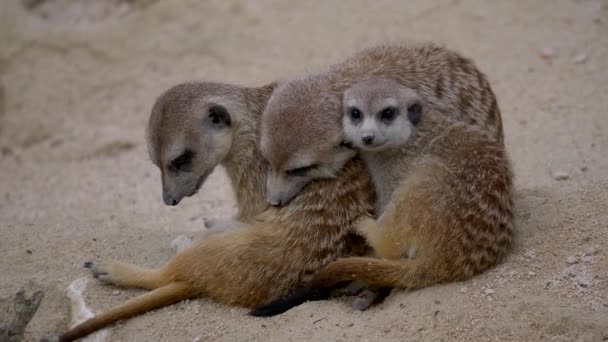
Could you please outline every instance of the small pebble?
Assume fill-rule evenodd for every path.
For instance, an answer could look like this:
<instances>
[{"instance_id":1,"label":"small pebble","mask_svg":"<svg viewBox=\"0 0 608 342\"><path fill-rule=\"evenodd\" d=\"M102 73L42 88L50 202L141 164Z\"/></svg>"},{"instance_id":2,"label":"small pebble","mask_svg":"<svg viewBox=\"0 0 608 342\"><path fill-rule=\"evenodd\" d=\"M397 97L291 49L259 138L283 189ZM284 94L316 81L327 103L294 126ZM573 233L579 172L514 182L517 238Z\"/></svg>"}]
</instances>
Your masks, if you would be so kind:
<instances>
[{"instance_id":1,"label":"small pebble","mask_svg":"<svg viewBox=\"0 0 608 342\"><path fill-rule=\"evenodd\" d=\"M489 288L488 288L484 290L484 294L487 295L491 295L495 294L495 291L493 289Z\"/></svg>"},{"instance_id":2,"label":"small pebble","mask_svg":"<svg viewBox=\"0 0 608 342\"><path fill-rule=\"evenodd\" d=\"M555 50L551 48L547 47L542 49L541 48L540 54L539 52L541 58L547 60L548 60L552 59L555 55Z\"/></svg>"},{"instance_id":3,"label":"small pebble","mask_svg":"<svg viewBox=\"0 0 608 342\"><path fill-rule=\"evenodd\" d=\"M572 265L578 263L578 260L576 256L571 256L567 258L566 263L570 265Z\"/></svg>"},{"instance_id":4,"label":"small pebble","mask_svg":"<svg viewBox=\"0 0 608 342\"><path fill-rule=\"evenodd\" d=\"M466 293L468 292L468 288L466 287L462 287L460 290L461 293Z\"/></svg>"},{"instance_id":5,"label":"small pebble","mask_svg":"<svg viewBox=\"0 0 608 342\"><path fill-rule=\"evenodd\" d=\"M553 178L556 180L560 181L569 179L569 175L567 172L561 171L557 171L553 173Z\"/></svg>"},{"instance_id":6,"label":"small pebble","mask_svg":"<svg viewBox=\"0 0 608 342\"><path fill-rule=\"evenodd\" d=\"M112 290L112 295L119 295L120 293L120 291L118 290L114 290L113 292Z\"/></svg>"},{"instance_id":7,"label":"small pebble","mask_svg":"<svg viewBox=\"0 0 608 342\"><path fill-rule=\"evenodd\" d=\"M577 64L584 64L588 59L588 55L583 53L579 53L573 57L572 61Z\"/></svg>"},{"instance_id":8,"label":"small pebble","mask_svg":"<svg viewBox=\"0 0 608 342\"><path fill-rule=\"evenodd\" d=\"M194 342L200 342L202 340L202 336L198 336L196 337L191 341Z\"/></svg>"},{"instance_id":9,"label":"small pebble","mask_svg":"<svg viewBox=\"0 0 608 342\"><path fill-rule=\"evenodd\" d=\"M590 256L584 256L582 259L583 262L585 263L589 263L593 261L593 258Z\"/></svg>"},{"instance_id":10,"label":"small pebble","mask_svg":"<svg viewBox=\"0 0 608 342\"><path fill-rule=\"evenodd\" d=\"M586 256L590 256L598 254L599 250L600 249L596 246L594 246L589 248L588 248L585 253Z\"/></svg>"},{"instance_id":11,"label":"small pebble","mask_svg":"<svg viewBox=\"0 0 608 342\"><path fill-rule=\"evenodd\" d=\"M589 280L584 278L578 278L577 281L578 285L584 288L588 288L591 285Z\"/></svg>"},{"instance_id":12,"label":"small pebble","mask_svg":"<svg viewBox=\"0 0 608 342\"><path fill-rule=\"evenodd\" d=\"M528 273L529 276L535 276L538 274L534 273L536 272L530 271Z\"/></svg>"}]
</instances>

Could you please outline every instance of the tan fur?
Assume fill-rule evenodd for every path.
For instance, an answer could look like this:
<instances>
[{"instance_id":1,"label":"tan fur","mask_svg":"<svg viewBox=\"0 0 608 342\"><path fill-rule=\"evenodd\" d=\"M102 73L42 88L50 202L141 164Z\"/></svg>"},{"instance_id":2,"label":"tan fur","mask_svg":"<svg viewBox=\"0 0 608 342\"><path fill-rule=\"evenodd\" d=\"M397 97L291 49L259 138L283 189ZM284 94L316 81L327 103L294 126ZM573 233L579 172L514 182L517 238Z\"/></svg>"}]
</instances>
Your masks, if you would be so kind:
<instances>
[{"instance_id":1,"label":"tan fur","mask_svg":"<svg viewBox=\"0 0 608 342\"><path fill-rule=\"evenodd\" d=\"M450 119L430 105L423 105L422 118L407 141L402 146L362 152L365 163L381 163L387 170L370 169L375 183L383 183L381 189L389 193L378 193L378 197L389 197L387 206L376 208L380 215L377 220L365 217L358 221L357 228L373 248L378 259L360 257L339 259L321 270L312 282L312 287L325 287L341 281L354 280L364 281L371 286L396 287L414 289L442 282L468 279L494 265L508 253L512 238L512 177L509 161L503 146L487 132L478 127ZM372 80L361 83L366 87L345 96L345 102L353 103L356 98L367 109L372 99L383 94L395 98L396 89L383 89ZM407 113L407 107L418 97L402 96L399 100L400 113Z\"/></svg>"},{"instance_id":2,"label":"tan fur","mask_svg":"<svg viewBox=\"0 0 608 342\"><path fill-rule=\"evenodd\" d=\"M280 208L267 208L263 198L266 165L257 147L259 116L274 86L247 88L214 83L191 83L177 86L169 90L157 100L151 115L148 134L149 150L152 159L161 169L164 178L175 177L173 190L183 194L194 193L199 185L192 181L208 174L219 162L225 167L231 180L239 206L238 219L252 223L244 228L211 234L176 255L164 266L157 270L148 270L128 264L113 262L90 265L96 277L113 284L151 289L152 291L135 298L74 328L61 337L60 341L72 341L116 321L188 298L207 296L226 304L250 307L261 304L278 295L283 295L299 283L309 280L318 269L339 257L365 254L365 245L362 238L352 234L354 222L363 215L369 215L373 209L374 194L361 160L352 159L334 180L320 181L310 186L290 205ZM206 131L202 126L211 105L220 103L228 109L232 121L226 132ZM184 146L197 149L187 175L171 174L168 165ZM218 137L199 136L209 133ZM187 192L179 187L190 187Z\"/></svg>"},{"instance_id":3,"label":"tan fur","mask_svg":"<svg viewBox=\"0 0 608 342\"><path fill-rule=\"evenodd\" d=\"M486 76L477 69L472 61L450 50L431 44L383 46L364 50L318 74L279 84L268 103L262 118L260 147L264 156L270 163L267 193L273 204L285 204L294 197L312 180L329 176L343 165L344 158L333 150L341 142L342 93L355 83L369 78L382 77L394 79L400 84L417 92L424 101L437 108L453 119L480 127L486 131L502 145L503 136L500 112L496 100ZM286 171L303 162L317 166L320 171L302 180L286 176Z\"/></svg>"}]
</instances>

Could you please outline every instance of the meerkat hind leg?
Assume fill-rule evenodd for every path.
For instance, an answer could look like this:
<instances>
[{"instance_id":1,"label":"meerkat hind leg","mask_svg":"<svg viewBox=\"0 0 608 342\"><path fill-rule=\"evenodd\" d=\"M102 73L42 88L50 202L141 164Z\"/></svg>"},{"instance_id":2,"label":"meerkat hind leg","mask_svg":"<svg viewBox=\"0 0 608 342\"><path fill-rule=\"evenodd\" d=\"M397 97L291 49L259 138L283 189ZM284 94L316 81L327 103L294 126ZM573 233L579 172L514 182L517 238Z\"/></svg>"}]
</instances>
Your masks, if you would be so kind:
<instances>
[{"instance_id":1,"label":"meerkat hind leg","mask_svg":"<svg viewBox=\"0 0 608 342\"><path fill-rule=\"evenodd\" d=\"M90 261L86 261L83 266L91 271L92 275L97 279L103 282L123 287L137 287L152 290L170 283L163 274L161 270L149 269L126 263L114 261L98 263Z\"/></svg>"}]
</instances>

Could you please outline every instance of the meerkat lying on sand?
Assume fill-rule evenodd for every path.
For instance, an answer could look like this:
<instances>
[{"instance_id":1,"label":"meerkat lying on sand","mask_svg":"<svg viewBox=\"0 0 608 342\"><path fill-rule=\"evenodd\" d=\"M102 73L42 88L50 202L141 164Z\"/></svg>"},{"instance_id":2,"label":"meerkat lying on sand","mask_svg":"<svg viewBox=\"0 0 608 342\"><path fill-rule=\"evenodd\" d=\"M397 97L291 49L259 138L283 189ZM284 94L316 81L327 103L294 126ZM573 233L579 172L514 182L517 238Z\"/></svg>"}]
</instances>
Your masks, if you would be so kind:
<instances>
[{"instance_id":1,"label":"meerkat lying on sand","mask_svg":"<svg viewBox=\"0 0 608 342\"><path fill-rule=\"evenodd\" d=\"M345 147L343 154L348 155L345 167L332 180L322 180L311 186L289 205L281 208L268 208L264 200L266 165L258 150L257 143L261 112L275 85L256 88L248 88L216 83L189 83L175 86L160 96L153 108L149 123L147 139L151 158L161 171L165 203L176 205L183 197L193 195L216 166L220 164L224 166L231 180L239 208L238 219L247 223L247 227L213 234L178 253L159 269L148 269L121 262L87 263L95 277L104 282L127 287L138 287L151 290L92 318L77 326L59 337L59 341L73 341L119 320L124 319L189 298L207 296L225 304L251 307L285 294L303 281L309 280L318 269L339 257L364 254L366 246L362 238L351 233L357 219L373 212L374 195L370 180L361 161L355 158L355 152Z\"/></svg>"}]
</instances>

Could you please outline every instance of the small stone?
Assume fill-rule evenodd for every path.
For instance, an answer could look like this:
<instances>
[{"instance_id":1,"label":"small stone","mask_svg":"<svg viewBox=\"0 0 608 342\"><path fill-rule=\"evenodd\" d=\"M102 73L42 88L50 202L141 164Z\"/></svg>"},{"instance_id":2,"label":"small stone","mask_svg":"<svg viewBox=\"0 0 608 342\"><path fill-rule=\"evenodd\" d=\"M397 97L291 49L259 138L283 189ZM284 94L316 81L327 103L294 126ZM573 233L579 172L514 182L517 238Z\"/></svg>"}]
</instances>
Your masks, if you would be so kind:
<instances>
[{"instance_id":1,"label":"small stone","mask_svg":"<svg viewBox=\"0 0 608 342\"><path fill-rule=\"evenodd\" d=\"M32 254L33 252L31 250L27 249L26 252L28 254Z\"/></svg>"},{"instance_id":2,"label":"small stone","mask_svg":"<svg viewBox=\"0 0 608 342\"><path fill-rule=\"evenodd\" d=\"M566 262L568 265L572 265L577 263L579 262L577 257L575 256L571 256L567 258Z\"/></svg>"},{"instance_id":3,"label":"small stone","mask_svg":"<svg viewBox=\"0 0 608 342\"><path fill-rule=\"evenodd\" d=\"M572 59L573 62L577 64L584 64L588 59L588 55L584 53L578 53L580 54L576 54Z\"/></svg>"},{"instance_id":4,"label":"small stone","mask_svg":"<svg viewBox=\"0 0 608 342\"><path fill-rule=\"evenodd\" d=\"M113 292L112 290L112 295L119 295L121 292L118 290L114 290Z\"/></svg>"},{"instance_id":5,"label":"small stone","mask_svg":"<svg viewBox=\"0 0 608 342\"><path fill-rule=\"evenodd\" d=\"M585 288L591 287L590 286L591 284L589 280L583 277L577 279L577 284L582 287Z\"/></svg>"},{"instance_id":6,"label":"small stone","mask_svg":"<svg viewBox=\"0 0 608 342\"><path fill-rule=\"evenodd\" d=\"M548 60L552 59L555 55L555 50L551 48L547 47L546 47L542 49L541 50L539 54L542 59Z\"/></svg>"},{"instance_id":7,"label":"small stone","mask_svg":"<svg viewBox=\"0 0 608 342\"><path fill-rule=\"evenodd\" d=\"M491 295L495 294L495 291L493 289L489 288L488 288L484 290L484 294L488 296Z\"/></svg>"},{"instance_id":8,"label":"small stone","mask_svg":"<svg viewBox=\"0 0 608 342\"><path fill-rule=\"evenodd\" d=\"M534 251L527 251L524 253L524 257L530 259L535 259L536 255Z\"/></svg>"},{"instance_id":9,"label":"small stone","mask_svg":"<svg viewBox=\"0 0 608 342\"><path fill-rule=\"evenodd\" d=\"M202 336L198 336L196 337L191 341L194 342L200 342L202 340Z\"/></svg>"},{"instance_id":10,"label":"small stone","mask_svg":"<svg viewBox=\"0 0 608 342\"><path fill-rule=\"evenodd\" d=\"M593 246L593 247L588 248L585 253L585 256L590 256L595 255L599 253L599 248L597 246Z\"/></svg>"},{"instance_id":11,"label":"small stone","mask_svg":"<svg viewBox=\"0 0 608 342\"><path fill-rule=\"evenodd\" d=\"M581 173L582 172L584 172L588 171L588 167L584 166L580 168Z\"/></svg>"},{"instance_id":12,"label":"small stone","mask_svg":"<svg viewBox=\"0 0 608 342\"><path fill-rule=\"evenodd\" d=\"M461 293L466 293L468 292L468 288L466 287L462 287L460 290Z\"/></svg>"},{"instance_id":13,"label":"small stone","mask_svg":"<svg viewBox=\"0 0 608 342\"><path fill-rule=\"evenodd\" d=\"M591 263L593 260L594 259L590 256L584 256L582 259L583 262L586 263Z\"/></svg>"},{"instance_id":14,"label":"small stone","mask_svg":"<svg viewBox=\"0 0 608 342\"><path fill-rule=\"evenodd\" d=\"M569 179L569 175L567 172L561 171L557 171L553 173L553 178L558 181L566 180Z\"/></svg>"},{"instance_id":15,"label":"small stone","mask_svg":"<svg viewBox=\"0 0 608 342\"><path fill-rule=\"evenodd\" d=\"M531 271L530 271L527 273L528 275L533 277L537 275L535 272Z\"/></svg>"},{"instance_id":16,"label":"small stone","mask_svg":"<svg viewBox=\"0 0 608 342\"><path fill-rule=\"evenodd\" d=\"M511 277L515 277L517 275L517 271L513 270L509 272L509 276Z\"/></svg>"}]
</instances>

